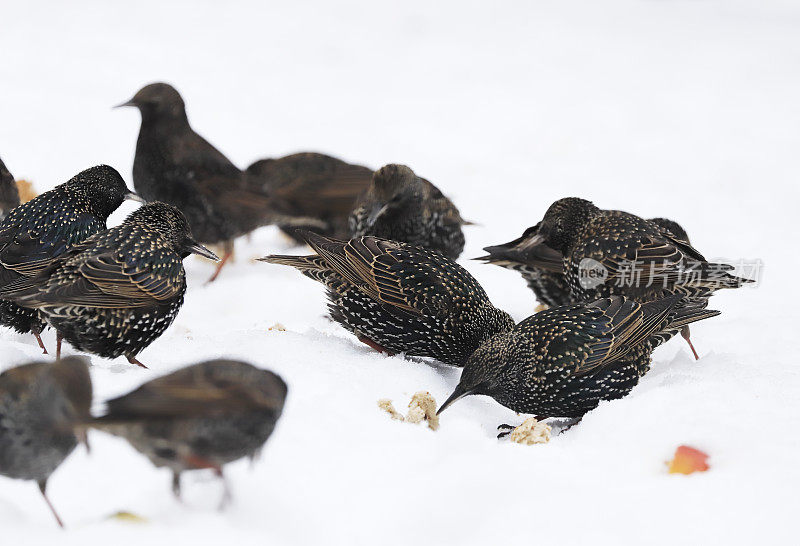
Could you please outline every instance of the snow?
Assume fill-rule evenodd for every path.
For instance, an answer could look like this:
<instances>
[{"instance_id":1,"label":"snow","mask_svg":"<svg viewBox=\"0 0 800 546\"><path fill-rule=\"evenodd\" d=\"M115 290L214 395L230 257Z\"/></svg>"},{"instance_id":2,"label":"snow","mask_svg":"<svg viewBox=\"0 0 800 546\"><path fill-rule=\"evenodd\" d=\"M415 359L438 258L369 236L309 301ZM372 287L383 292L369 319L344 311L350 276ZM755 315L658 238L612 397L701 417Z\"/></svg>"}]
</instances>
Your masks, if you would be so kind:
<instances>
[{"instance_id":1,"label":"snow","mask_svg":"<svg viewBox=\"0 0 800 546\"><path fill-rule=\"evenodd\" d=\"M443 414L439 431L392 420L375 403L387 397L402 411L415 391L427 390L441 403L457 382L458 370L416 359L378 355L326 319L323 288L290 269L249 260L271 252L298 252L272 227L238 243L238 259L213 285L203 285L213 266L195 257L186 261L190 291L174 326L139 356L150 370L92 357L98 411L103 401L180 366L226 354L277 371L291 386L284 415L256 466L241 461L228 467L236 503L224 513L215 510L222 488L204 471L185 475L185 505L172 499L168 477L120 440L94 432L91 455L78 448L50 479L50 495L69 529L58 531L34 484L0 478L0 543L71 545L116 544L482 544L518 541L547 544L789 543L797 507L800 405L796 349L798 257L789 237L797 232L796 215L800 109L800 4L786 0L477 2L139 2L122 4L86 1L67 3L5 2L0 40L0 154L11 171L45 190L96 163L109 163L129 179L139 119L135 111L111 111L148 81L169 80L183 93L192 125L239 165L300 150L319 150L375 167L390 162L405 162L453 198L465 217L481 224L468 229L462 264L478 278L496 304L520 320L533 312L534 300L517 274L470 260L486 245L514 239L559 197L579 194L600 206L677 219L707 257L758 258L766 263L761 285L718 295L710 305L724 314L691 327L702 360L695 363L682 340L675 339L655 353L653 369L626 399L603 404L574 428L543 445L523 446L495 440L495 426L525 419L483 397L464 398ZM688 476L667 475L665 463L681 443L709 452L710 472ZM33 338L1 332L0 369L40 357ZM140 524L107 519L120 510L147 518ZM127 203L111 220L116 225L133 207ZM288 331L267 330L279 321Z\"/></svg>"}]
</instances>

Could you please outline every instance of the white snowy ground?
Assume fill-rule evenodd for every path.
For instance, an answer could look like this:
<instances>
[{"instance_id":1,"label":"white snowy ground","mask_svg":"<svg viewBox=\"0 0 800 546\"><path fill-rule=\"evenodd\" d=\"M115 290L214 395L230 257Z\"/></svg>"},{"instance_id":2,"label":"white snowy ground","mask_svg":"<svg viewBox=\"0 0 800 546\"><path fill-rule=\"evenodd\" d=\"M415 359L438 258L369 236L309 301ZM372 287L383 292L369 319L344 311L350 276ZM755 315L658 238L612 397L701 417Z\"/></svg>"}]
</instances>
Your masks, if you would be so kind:
<instances>
[{"instance_id":1,"label":"white snowy ground","mask_svg":"<svg viewBox=\"0 0 800 546\"><path fill-rule=\"evenodd\" d=\"M403 161L441 187L479 227L470 227L462 263L479 278L495 303L521 320L533 311L534 299L516 274L468 260L487 244L508 241L539 219L551 201L570 194L590 198L603 207L674 218L684 224L696 246L709 257L763 259L763 285L713 298L723 315L692 327L701 360L695 363L679 338L655 352L653 369L627 399L603 404L576 427L545 445L525 447L495 440L495 425L523 420L485 397L465 399L444 413L439 431L392 421L375 406L385 396L402 409L414 392L425 388L441 403L457 382L458 370L374 353L326 320L322 288L291 270L248 260L270 252L296 251L271 227L238 244L239 260L212 286L203 286L213 267L195 258L186 261L190 283L185 305L172 328L140 355L150 371L134 369L122 360L91 359L98 403L179 366L222 355L245 359L279 372L291 387L283 419L255 468L242 461L228 467L236 504L223 514L215 510L221 488L204 472L186 476L186 505L172 500L168 472L155 469L121 440L93 433L91 455L77 449L51 479L50 494L69 528L59 532L33 484L0 478L0 544L19 544L324 544L623 543L793 543L800 479L797 250L798 152L800 148L800 4L786 0L496 2L407 2L313 3L3 2L0 41L0 154L12 172L45 190L96 163L111 163L129 180L139 114L109 109L150 81L169 80L184 94L193 126L242 167L259 158L304 150L320 150L369 165ZM688 476L667 475L664 462L684 442L710 453L710 472ZM0 370L41 356L31 337L0 333ZM141 525L106 519L122 509L147 518ZM279 321L288 331L267 331Z\"/></svg>"}]
</instances>

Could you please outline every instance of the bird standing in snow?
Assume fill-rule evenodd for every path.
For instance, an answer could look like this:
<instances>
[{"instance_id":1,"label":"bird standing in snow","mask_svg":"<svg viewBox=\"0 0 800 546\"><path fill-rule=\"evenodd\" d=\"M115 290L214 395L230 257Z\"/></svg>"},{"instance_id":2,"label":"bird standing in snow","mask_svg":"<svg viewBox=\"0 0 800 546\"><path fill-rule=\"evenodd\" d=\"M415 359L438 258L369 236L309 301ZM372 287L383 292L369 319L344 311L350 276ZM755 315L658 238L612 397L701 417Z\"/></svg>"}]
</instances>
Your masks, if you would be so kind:
<instances>
[{"instance_id":1,"label":"bird standing in snow","mask_svg":"<svg viewBox=\"0 0 800 546\"><path fill-rule=\"evenodd\" d=\"M683 304L679 294L647 303L639 303L621 296L613 296L592 302L556 307L534 314L508 331L497 334L478 348L467 361L456 389L440 408L438 414L462 397L473 394L487 395L516 412L536 415L537 421L552 417L580 418L603 400L617 399L627 395L649 369L652 351L661 343L689 323L718 315L719 311L705 310L703 303Z\"/></svg>"},{"instance_id":2,"label":"bird standing in snow","mask_svg":"<svg viewBox=\"0 0 800 546\"><path fill-rule=\"evenodd\" d=\"M130 393L107 402L107 413L91 422L89 426L126 438L134 448L149 458L155 466L171 468L173 475L173 491L180 499L180 476L185 470L212 469L224 482L223 465L244 457L254 458L271 435L282 412L288 388L281 378L270 371L259 369L245 362L226 360L212 360L184 368L146 383ZM230 494L226 482L223 506L229 499Z\"/></svg>"},{"instance_id":3,"label":"bird standing in snow","mask_svg":"<svg viewBox=\"0 0 800 546\"><path fill-rule=\"evenodd\" d=\"M182 260L191 253L215 260L219 258L193 239L186 219L180 211L171 205L155 202L143 206L131 214L121 225L94 235L63 253L35 276L18 280L0 290L0 297L22 306L40 311L58 333L58 356L62 337L77 349L108 358L125 356L130 363L144 367L135 356L162 334L172 323L183 303L186 281Z\"/></svg>"},{"instance_id":4,"label":"bird standing in snow","mask_svg":"<svg viewBox=\"0 0 800 546\"><path fill-rule=\"evenodd\" d=\"M567 198L554 202L540 223L526 231L523 237L505 245L487 248L489 255L480 259L519 270L530 277L535 292L549 304L562 305L568 303L589 301L612 295L623 295L641 302L651 301L673 294L682 294L684 301L706 304L715 291L726 288L736 288L751 281L731 275L732 266L709 262L690 245L685 231L675 222L664 219L647 220L626 212L600 209L588 201L577 198ZM697 358L686 328L682 333Z\"/></svg>"},{"instance_id":5,"label":"bird standing in snow","mask_svg":"<svg viewBox=\"0 0 800 546\"><path fill-rule=\"evenodd\" d=\"M10 478L36 481L59 526L64 526L46 494L47 483L50 476L74 449L81 438L85 443L85 434L76 432L76 427L90 418L90 410L92 399L92 386L86 358L70 357L55 363L36 362L9 369L0 374L0 474Z\"/></svg>"},{"instance_id":6,"label":"bird standing in snow","mask_svg":"<svg viewBox=\"0 0 800 546\"><path fill-rule=\"evenodd\" d=\"M106 165L100 165L83 171L68 181L13 209L0 224L0 289L18 280L33 277L49 266L56 257L93 235L106 229L106 222L110 214L116 210L126 198L141 201L137 195L130 191L117 171ZM34 309L24 308L4 298L0 303L0 323L21 333L33 333L42 349L46 353L40 334L46 325L40 312Z\"/></svg>"},{"instance_id":7,"label":"bird standing in snow","mask_svg":"<svg viewBox=\"0 0 800 546\"><path fill-rule=\"evenodd\" d=\"M510 330L514 323L509 315L493 306L485 292L473 276L456 263L437 252L399 242L370 237L354 238L348 242L335 240L305 231L303 238L317 253L309 256L268 256L261 261L294 267L310 278L326 285L331 317L363 342L379 351L434 358L450 365L461 366L479 345L496 333Z\"/></svg>"},{"instance_id":8,"label":"bird standing in snow","mask_svg":"<svg viewBox=\"0 0 800 546\"><path fill-rule=\"evenodd\" d=\"M305 216L305 211L287 206L287 198L283 193L286 174L281 172L284 182L271 187L268 165L252 166L249 174L244 173L224 155L191 128L188 120L183 99L173 87L165 83L152 83L139 90L131 100L118 106L134 106L140 111L142 120L136 148L133 170L134 187L148 201L162 201L176 206L186 215L193 232L199 241L209 244L223 244L225 253L210 281L214 280L233 253L233 239L261 226L276 223L285 226L297 225L324 229L327 225L322 215L315 217ZM298 179L306 175L306 162L291 158ZM310 168L315 169L315 164L311 161Z\"/></svg>"}]
</instances>

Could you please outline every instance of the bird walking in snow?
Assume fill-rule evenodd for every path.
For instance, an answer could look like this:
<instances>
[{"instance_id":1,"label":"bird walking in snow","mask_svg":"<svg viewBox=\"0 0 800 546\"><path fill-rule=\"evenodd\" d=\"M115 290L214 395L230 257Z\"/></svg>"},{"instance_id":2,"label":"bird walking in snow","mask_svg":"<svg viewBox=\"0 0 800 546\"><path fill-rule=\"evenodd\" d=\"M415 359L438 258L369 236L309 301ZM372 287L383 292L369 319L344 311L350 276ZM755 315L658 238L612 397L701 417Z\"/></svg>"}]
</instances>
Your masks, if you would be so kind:
<instances>
[{"instance_id":1,"label":"bird walking in snow","mask_svg":"<svg viewBox=\"0 0 800 546\"><path fill-rule=\"evenodd\" d=\"M171 205L155 202L143 206L131 214L121 225L93 235L62 254L36 275L13 282L0 290L0 297L22 306L40 311L58 333L58 356L62 337L79 350L110 358L125 356L130 363L144 367L136 358L137 354L149 345L171 325L183 303L186 281L182 260L192 253L214 260L219 258L193 239L187 221L180 211Z\"/></svg>"},{"instance_id":2,"label":"bird walking in snow","mask_svg":"<svg viewBox=\"0 0 800 546\"><path fill-rule=\"evenodd\" d=\"M108 401L106 414L89 422L90 426L124 438L157 467L167 467L173 471L173 492L180 499L180 474L186 470L212 469L224 482L223 465L245 457L255 458L272 433L282 412L288 388L281 378L270 371L259 369L244 362L228 360L212 360L184 368L168 375L149 381L130 393ZM223 505L229 500L230 494L226 482Z\"/></svg>"},{"instance_id":3,"label":"bird walking in snow","mask_svg":"<svg viewBox=\"0 0 800 546\"><path fill-rule=\"evenodd\" d=\"M36 362L9 369L0 374L0 474L9 478L35 481L57 522L63 528L63 523L47 496L46 491L49 477L75 448L79 440L85 442L85 433L77 432L79 424L89 419L92 399L92 386L86 358L70 357L55 363Z\"/></svg>"}]
</instances>

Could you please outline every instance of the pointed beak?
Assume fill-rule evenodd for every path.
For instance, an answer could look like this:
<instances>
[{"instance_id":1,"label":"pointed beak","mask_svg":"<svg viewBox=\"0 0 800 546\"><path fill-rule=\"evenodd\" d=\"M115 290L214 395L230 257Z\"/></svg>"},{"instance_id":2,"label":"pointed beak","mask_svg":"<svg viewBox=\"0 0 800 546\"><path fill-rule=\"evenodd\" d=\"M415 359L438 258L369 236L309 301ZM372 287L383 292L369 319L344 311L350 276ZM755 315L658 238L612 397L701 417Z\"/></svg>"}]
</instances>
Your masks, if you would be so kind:
<instances>
[{"instance_id":1,"label":"pointed beak","mask_svg":"<svg viewBox=\"0 0 800 546\"><path fill-rule=\"evenodd\" d=\"M219 257L209 249L193 240L190 239L186 247L186 250L191 253L207 258L214 261L219 261Z\"/></svg>"},{"instance_id":2,"label":"pointed beak","mask_svg":"<svg viewBox=\"0 0 800 546\"><path fill-rule=\"evenodd\" d=\"M146 204L146 200L134 192L129 192L123 197L127 200L131 200L142 204Z\"/></svg>"},{"instance_id":3,"label":"pointed beak","mask_svg":"<svg viewBox=\"0 0 800 546\"><path fill-rule=\"evenodd\" d=\"M475 390L464 390L462 386L459 384L454 391L450 396L441 406L437 411L437 415L439 415L448 407L455 402L464 397L473 394Z\"/></svg>"},{"instance_id":4,"label":"pointed beak","mask_svg":"<svg viewBox=\"0 0 800 546\"><path fill-rule=\"evenodd\" d=\"M372 225L377 219L379 217L387 211L390 205L388 204L381 206L377 206L373 208L368 217L367 222L368 225Z\"/></svg>"},{"instance_id":5,"label":"pointed beak","mask_svg":"<svg viewBox=\"0 0 800 546\"><path fill-rule=\"evenodd\" d=\"M124 107L135 107L137 106L133 99L130 99L130 100L114 106L112 108L114 109Z\"/></svg>"}]
</instances>

